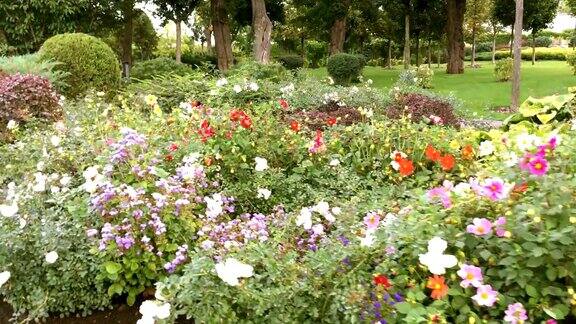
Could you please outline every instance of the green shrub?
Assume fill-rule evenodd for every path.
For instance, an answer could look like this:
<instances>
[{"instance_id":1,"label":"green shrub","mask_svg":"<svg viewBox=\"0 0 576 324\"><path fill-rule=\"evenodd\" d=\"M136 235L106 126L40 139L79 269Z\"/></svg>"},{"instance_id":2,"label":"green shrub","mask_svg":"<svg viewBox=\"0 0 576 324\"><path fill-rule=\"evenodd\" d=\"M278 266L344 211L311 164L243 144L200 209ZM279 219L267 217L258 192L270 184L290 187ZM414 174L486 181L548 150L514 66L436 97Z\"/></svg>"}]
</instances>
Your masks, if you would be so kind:
<instances>
[{"instance_id":1,"label":"green shrub","mask_svg":"<svg viewBox=\"0 0 576 324\"><path fill-rule=\"evenodd\" d=\"M573 93L570 94L556 95L540 98L534 98L530 97L523 102L519 107L518 112L508 117L504 122L507 126L527 121L534 124L546 124L571 120L575 116L574 106L575 102L574 98L576 97ZM574 89L568 89L573 91Z\"/></svg>"},{"instance_id":2,"label":"green shrub","mask_svg":"<svg viewBox=\"0 0 576 324\"><path fill-rule=\"evenodd\" d=\"M201 67L207 64L217 66L217 59L214 55L204 52L193 51L183 52L181 58L183 63L187 64L193 67Z\"/></svg>"},{"instance_id":3,"label":"green shrub","mask_svg":"<svg viewBox=\"0 0 576 324\"><path fill-rule=\"evenodd\" d=\"M359 56L351 54L343 53L339 53L329 57L327 63L327 70L329 74L333 79L335 83L342 85L347 85L360 77L362 70L364 65L362 60Z\"/></svg>"},{"instance_id":4,"label":"green shrub","mask_svg":"<svg viewBox=\"0 0 576 324\"><path fill-rule=\"evenodd\" d=\"M536 37L534 41L536 47L542 47L546 48L551 46L553 42L553 40L551 37L545 36L538 36L540 37Z\"/></svg>"},{"instance_id":5,"label":"green shrub","mask_svg":"<svg viewBox=\"0 0 576 324\"><path fill-rule=\"evenodd\" d=\"M66 87L65 79L68 73L56 69L59 63L48 60L40 60L39 55L35 54L30 54L26 55L5 57L0 57L0 70L1 70L8 74L14 74L18 73L23 74L28 74L40 76L47 78L51 83L59 92L63 92Z\"/></svg>"},{"instance_id":6,"label":"green shrub","mask_svg":"<svg viewBox=\"0 0 576 324\"><path fill-rule=\"evenodd\" d=\"M513 69L513 59L511 58L505 58L507 59L502 59L496 62L494 69L494 73L497 80L501 82L509 81L512 77Z\"/></svg>"},{"instance_id":7,"label":"green shrub","mask_svg":"<svg viewBox=\"0 0 576 324\"><path fill-rule=\"evenodd\" d=\"M240 75L245 77L262 81L262 80L266 80L274 82L279 82L283 80L289 74L287 70L279 63L260 64L260 63L250 60L239 64L229 71L229 76L236 76Z\"/></svg>"},{"instance_id":8,"label":"green shrub","mask_svg":"<svg viewBox=\"0 0 576 324\"><path fill-rule=\"evenodd\" d=\"M328 44L324 42L314 41L307 41L306 44L306 60L308 64L308 67L313 68L318 68L321 64L323 59L325 59L328 54Z\"/></svg>"},{"instance_id":9,"label":"green shrub","mask_svg":"<svg viewBox=\"0 0 576 324\"><path fill-rule=\"evenodd\" d=\"M576 52L574 51L570 52L566 55L566 60L567 62L571 67L575 75L576 75Z\"/></svg>"},{"instance_id":10,"label":"green shrub","mask_svg":"<svg viewBox=\"0 0 576 324\"><path fill-rule=\"evenodd\" d=\"M192 73L192 69L186 65L177 63L175 60L168 58L161 57L155 59L144 61L137 62L134 66L131 71L131 76L135 79L142 80L151 79L155 76L171 74L182 76L187 74Z\"/></svg>"},{"instance_id":11,"label":"green shrub","mask_svg":"<svg viewBox=\"0 0 576 324\"><path fill-rule=\"evenodd\" d=\"M490 42L482 42L476 44L476 51L477 55L478 53L491 52L492 50L492 43Z\"/></svg>"},{"instance_id":12,"label":"green shrub","mask_svg":"<svg viewBox=\"0 0 576 324\"><path fill-rule=\"evenodd\" d=\"M565 48L550 48L536 47L536 60L551 60L564 61L566 55L572 50ZM492 61L492 52L487 52L485 53L478 53L476 59L478 61ZM532 60L532 48L524 48L522 51L522 60L528 61ZM495 56L496 60L510 57L510 50L500 50L495 52Z\"/></svg>"},{"instance_id":13,"label":"green shrub","mask_svg":"<svg viewBox=\"0 0 576 324\"><path fill-rule=\"evenodd\" d=\"M429 89L433 87L432 84L434 73L435 72L426 65L420 65L422 66L412 68L408 70L405 70L400 73L399 78L397 84L399 86L414 86L425 89Z\"/></svg>"},{"instance_id":14,"label":"green shrub","mask_svg":"<svg viewBox=\"0 0 576 324\"><path fill-rule=\"evenodd\" d=\"M386 66L387 62L386 59L382 58L374 58L376 59L371 59L367 61L366 65L369 66L375 66L373 67L380 66Z\"/></svg>"},{"instance_id":15,"label":"green shrub","mask_svg":"<svg viewBox=\"0 0 576 324\"><path fill-rule=\"evenodd\" d=\"M285 55L278 58L278 61L286 68L290 70L295 70L303 67L304 65L304 61L302 57L298 55L293 54L291 55Z\"/></svg>"},{"instance_id":16,"label":"green shrub","mask_svg":"<svg viewBox=\"0 0 576 324\"><path fill-rule=\"evenodd\" d=\"M69 73L65 80L69 86L65 93L68 96L75 97L84 93L91 88L98 90L111 90L119 84L120 78L120 67L115 54L109 46L101 40L92 36L80 33L70 33L57 35L47 40L39 51L41 60L50 60L62 63L56 69Z\"/></svg>"}]
</instances>

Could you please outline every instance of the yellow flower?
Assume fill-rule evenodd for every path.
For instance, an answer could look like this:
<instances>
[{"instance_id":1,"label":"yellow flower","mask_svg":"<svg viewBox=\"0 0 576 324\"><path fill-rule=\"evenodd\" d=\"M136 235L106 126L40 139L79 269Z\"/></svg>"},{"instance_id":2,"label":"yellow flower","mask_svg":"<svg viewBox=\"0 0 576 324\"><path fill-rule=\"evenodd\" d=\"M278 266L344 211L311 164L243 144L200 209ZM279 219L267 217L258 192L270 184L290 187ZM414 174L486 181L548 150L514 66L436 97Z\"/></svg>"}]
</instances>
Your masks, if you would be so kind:
<instances>
[{"instance_id":1,"label":"yellow flower","mask_svg":"<svg viewBox=\"0 0 576 324\"><path fill-rule=\"evenodd\" d=\"M161 109L158 105L155 105L153 109L153 113L158 117L162 117L163 113Z\"/></svg>"},{"instance_id":2,"label":"yellow flower","mask_svg":"<svg viewBox=\"0 0 576 324\"><path fill-rule=\"evenodd\" d=\"M535 218L534 216L534 222L536 223L540 223L541 221L541 217L540 216L536 216Z\"/></svg>"},{"instance_id":3,"label":"yellow flower","mask_svg":"<svg viewBox=\"0 0 576 324\"><path fill-rule=\"evenodd\" d=\"M460 145L458 141L456 140L452 140L449 144L450 148L453 150L458 150L460 147Z\"/></svg>"},{"instance_id":4,"label":"yellow flower","mask_svg":"<svg viewBox=\"0 0 576 324\"><path fill-rule=\"evenodd\" d=\"M531 208L527 210L527 215L531 216L535 215L535 210Z\"/></svg>"},{"instance_id":5,"label":"yellow flower","mask_svg":"<svg viewBox=\"0 0 576 324\"><path fill-rule=\"evenodd\" d=\"M146 104L150 106L154 106L157 105L157 97L153 95L149 94L151 95L147 95L144 99Z\"/></svg>"},{"instance_id":6,"label":"yellow flower","mask_svg":"<svg viewBox=\"0 0 576 324\"><path fill-rule=\"evenodd\" d=\"M574 223L572 224L576 223L576 217L573 216L569 218L570 223Z\"/></svg>"}]
</instances>

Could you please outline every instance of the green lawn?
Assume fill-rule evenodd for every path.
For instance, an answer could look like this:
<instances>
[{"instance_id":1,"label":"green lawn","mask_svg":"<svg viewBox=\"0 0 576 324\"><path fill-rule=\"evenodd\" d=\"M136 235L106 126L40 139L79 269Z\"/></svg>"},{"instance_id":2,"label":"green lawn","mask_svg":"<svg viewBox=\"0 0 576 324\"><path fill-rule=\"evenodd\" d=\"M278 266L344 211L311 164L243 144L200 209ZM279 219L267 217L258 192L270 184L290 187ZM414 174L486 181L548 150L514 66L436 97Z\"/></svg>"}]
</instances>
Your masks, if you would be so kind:
<instances>
[{"instance_id":1,"label":"green lawn","mask_svg":"<svg viewBox=\"0 0 576 324\"><path fill-rule=\"evenodd\" d=\"M496 82L493 73L493 64L489 62L479 62L483 67L476 69L466 68L464 75L449 75L445 73L445 67L438 68L434 65L435 74L433 82L434 88L433 90L444 94L452 93L463 102L463 113L471 117L487 117L503 119L506 115L494 112L495 107L509 106L511 87L511 82ZM521 92L522 101L529 96L539 97L558 93L565 93L568 87L576 85L576 79L567 63L562 61L541 61L532 66L530 62L523 62ZM389 89L396 81L402 67L388 69L377 67L366 67L364 71L364 78L374 80L374 88ZM322 68L308 71L311 75L319 77L326 77L326 70Z\"/></svg>"}]
</instances>

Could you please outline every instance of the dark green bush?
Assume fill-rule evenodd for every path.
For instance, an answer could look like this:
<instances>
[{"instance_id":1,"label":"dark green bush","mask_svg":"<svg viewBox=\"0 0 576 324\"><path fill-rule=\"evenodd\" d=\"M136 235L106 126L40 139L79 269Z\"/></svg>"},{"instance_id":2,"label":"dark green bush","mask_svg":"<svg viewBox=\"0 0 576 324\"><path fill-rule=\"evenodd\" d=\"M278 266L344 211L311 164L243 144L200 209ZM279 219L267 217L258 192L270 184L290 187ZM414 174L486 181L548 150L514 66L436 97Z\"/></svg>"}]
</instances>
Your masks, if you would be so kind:
<instances>
[{"instance_id":1,"label":"dark green bush","mask_svg":"<svg viewBox=\"0 0 576 324\"><path fill-rule=\"evenodd\" d=\"M335 83L342 85L347 85L360 77L364 65L364 61L357 55L350 54L344 53L339 53L329 57L327 63L327 69L329 74L333 79Z\"/></svg>"},{"instance_id":2,"label":"dark green bush","mask_svg":"<svg viewBox=\"0 0 576 324\"><path fill-rule=\"evenodd\" d=\"M285 79L289 73L281 64L277 63L261 64L257 62L251 60L242 63L234 67L229 73L231 76L235 76L239 75L245 77L249 77L258 80L266 80L274 82L279 82Z\"/></svg>"},{"instance_id":3,"label":"dark green bush","mask_svg":"<svg viewBox=\"0 0 576 324\"><path fill-rule=\"evenodd\" d=\"M193 52L186 52L182 54L182 62L189 65L193 67L201 67L207 63L212 65L217 66L217 60L216 56L208 53L202 52L197 52L191 51Z\"/></svg>"},{"instance_id":4,"label":"dark green bush","mask_svg":"<svg viewBox=\"0 0 576 324\"><path fill-rule=\"evenodd\" d=\"M477 55L479 53L491 52L492 50L492 43L490 42L482 42L476 44L476 51Z\"/></svg>"},{"instance_id":5,"label":"dark green bush","mask_svg":"<svg viewBox=\"0 0 576 324\"><path fill-rule=\"evenodd\" d=\"M137 62L132 69L131 73L131 77L139 80L143 80L150 79L156 76L168 74L173 74L181 76L191 73L192 69L188 66L184 64L178 64L175 60L168 58L163 57L145 61Z\"/></svg>"},{"instance_id":6,"label":"dark green bush","mask_svg":"<svg viewBox=\"0 0 576 324\"><path fill-rule=\"evenodd\" d=\"M69 86L66 90L65 95L75 97L83 93L92 88L99 90L111 90L119 84L120 78L120 66L115 54L111 48L101 40L92 36L80 33L68 33L54 36L45 42L39 52L42 60L50 60L62 63L55 68L59 69L70 74L66 78L66 82Z\"/></svg>"},{"instance_id":7,"label":"dark green bush","mask_svg":"<svg viewBox=\"0 0 576 324\"><path fill-rule=\"evenodd\" d=\"M536 60L547 60L564 61L566 58L567 49L549 48L536 48ZM492 55L491 51L486 53L478 53L476 59L478 61L492 61ZM532 48L525 48L522 52L522 59L527 61L532 60ZM496 60L498 60L511 57L508 50L503 51L496 51Z\"/></svg>"},{"instance_id":8,"label":"dark green bush","mask_svg":"<svg viewBox=\"0 0 576 324\"><path fill-rule=\"evenodd\" d=\"M308 65L308 67L315 68L319 67L321 65L321 61L328 55L328 47L327 43L323 42L313 41L308 41L306 44L306 58Z\"/></svg>"},{"instance_id":9,"label":"dark green bush","mask_svg":"<svg viewBox=\"0 0 576 324\"><path fill-rule=\"evenodd\" d=\"M293 54L291 55L285 55L278 58L278 61L286 68L290 70L295 70L303 67L304 63L304 61L302 57L298 55Z\"/></svg>"},{"instance_id":10,"label":"dark green bush","mask_svg":"<svg viewBox=\"0 0 576 324\"><path fill-rule=\"evenodd\" d=\"M550 37L546 36L538 36L540 37L536 37L534 41L536 47L549 47L552 45L553 41L554 40Z\"/></svg>"}]
</instances>

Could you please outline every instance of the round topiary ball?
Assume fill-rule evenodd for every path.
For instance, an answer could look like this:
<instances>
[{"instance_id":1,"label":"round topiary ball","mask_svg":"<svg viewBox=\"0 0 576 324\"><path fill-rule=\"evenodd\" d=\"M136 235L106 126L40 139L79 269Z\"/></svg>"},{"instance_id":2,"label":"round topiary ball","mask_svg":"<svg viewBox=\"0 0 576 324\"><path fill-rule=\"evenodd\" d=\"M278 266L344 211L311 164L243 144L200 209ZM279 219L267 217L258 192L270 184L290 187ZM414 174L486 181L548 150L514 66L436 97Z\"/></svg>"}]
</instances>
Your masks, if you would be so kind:
<instances>
[{"instance_id":1,"label":"round topiary ball","mask_svg":"<svg viewBox=\"0 0 576 324\"><path fill-rule=\"evenodd\" d=\"M120 67L116 56L112 49L104 42L98 38L88 35L80 33L67 33L54 36L50 39L46 40L39 52L41 59L52 60L61 63L56 68L70 74L66 77L66 82L69 86L64 94L67 96L75 97L84 93L89 89L95 89L99 91L104 91L112 89L119 84L120 78Z\"/></svg>"},{"instance_id":2,"label":"round topiary ball","mask_svg":"<svg viewBox=\"0 0 576 324\"><path fill-rule=\"evenodd\" d=\"M353 81L358 79L361 73L364 66L364 62L359 56L351 54L343 53L339 53L329 57L327 63L327 70L329 74L333 79L336 84L344 85L348 85Z\"/></svg>"}]
</instances>

